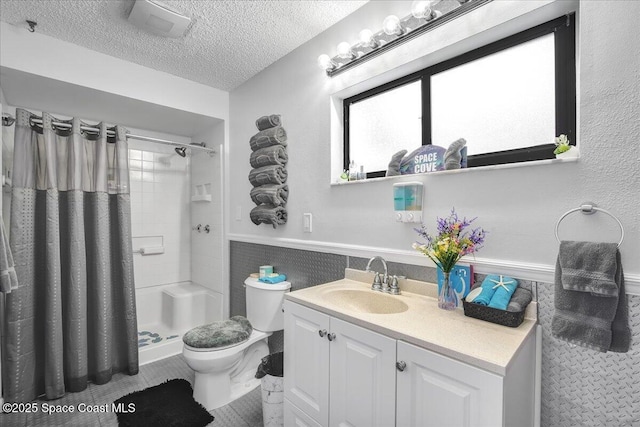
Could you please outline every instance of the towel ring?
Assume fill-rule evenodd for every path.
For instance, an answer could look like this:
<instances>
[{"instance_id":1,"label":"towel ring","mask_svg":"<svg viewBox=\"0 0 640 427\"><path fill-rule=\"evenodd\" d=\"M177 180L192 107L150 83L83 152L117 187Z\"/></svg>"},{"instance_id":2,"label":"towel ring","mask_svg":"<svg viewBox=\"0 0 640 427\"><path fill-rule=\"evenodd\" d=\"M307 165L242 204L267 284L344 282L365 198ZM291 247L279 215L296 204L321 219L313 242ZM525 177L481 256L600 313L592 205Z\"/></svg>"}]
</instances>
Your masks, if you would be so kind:
<instances>
[{"instance_id":1,"label":"towel ring","mask_svg":"<svg viewBox=\"0 0 640 427\"><path fill-rule=\"evenodd\" d=\"M618 218L610 212L604 209L596 207L593 203L588 202L581 205L581 206L570 210L564 213L559 219L556 224L555 229L555 236L558 242L560 242L558 231L561 222L565 218L572 213L579 211L583 212L582 213L590 215L596 212L602 212L608 215L614 219L618 224L620 228L621 233L621 237L616 247L620 247L624 239L624 229L622 224Z\"/></svg>"}]
</instances>

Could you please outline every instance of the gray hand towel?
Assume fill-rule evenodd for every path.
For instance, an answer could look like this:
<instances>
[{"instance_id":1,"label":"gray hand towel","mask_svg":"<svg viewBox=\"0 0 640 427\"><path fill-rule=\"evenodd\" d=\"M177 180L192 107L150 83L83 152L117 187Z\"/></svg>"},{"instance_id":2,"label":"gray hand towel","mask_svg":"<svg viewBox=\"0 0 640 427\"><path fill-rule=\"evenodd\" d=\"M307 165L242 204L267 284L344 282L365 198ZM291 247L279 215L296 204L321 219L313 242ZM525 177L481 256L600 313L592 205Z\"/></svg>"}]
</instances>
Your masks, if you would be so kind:
<instances>
[{"instance_id":1,"label":"gray hand towel","mask_svg":"<svg viewBox=\"0 0 640 427\"><path fill-rule=\"evenodd\" d=\"M509 302L507 307L507 311L514 312L520 312L524 310L532 300L532 293L527 289L517 287L512 296Z\"/></svg>"},{"instance_id":2,"label":"gray hand towel","mask_svg":"<svg viewBox=\"0 0 640 427\"><path fill-rule=\"evenodd\" d=\"M0 292L9 293L18 287L18 282L14 266L14 262L11 251L8 238L4 226L4 221L0 215Z\"/></svg>"},{"instance_id":3,"label":"gray hand towel","mask_svg":"<svg viewBox=\"0 0 640 427\"><path fill-rule=\"evenodd\" d=\"M277 126L281 126L281 115L273 114L268 116L262 116L256 120L256 126L260 131Z\"/></svg>"},{"instance_id":4,"label":"gray hand towel","mask_svg":"<svg viewBox=\"0 0 640 427\"><path fill-rule=\"evenodd\" d=\"M277 206L283 205L287 203L288 195L288 184L280 185L269 184L255 187L250 191L250 196L252 200L256 205L265 204L269 204Z\"/></svg>"},{"instance_id":5,"label":"gray hand towel","mask_svg":"<svg viewBox=\"0 0 640 427\"><path fill-rule=\"evenodd\" d=\"M560 245L555 274L555 312L552 322L552 335L571 343L600 351L628 352L630 344L630 330L628 324L628 308L624 285L624 278L619 252L615 243L569 242L563 241Z\"/></svg>"},{"instance_id":6,"label":"gray hand towel","mask_svg":"<svg viewBox=\"0 0 640 427\"><path fill-rule=\"evenodd\" d=\"M466 144L466 139L460 138L452 143L447 149L443 157L444 159L444 165L446 170L459 169L462 167L461 161L462 163L463 154L462 150Z\"/></svg>"},{"instance_id":7,"label":"gray hand towel","mask_svg":"<svg viewBox=\"0 0 640 427\"><path fill-rule=\"evenodd\" d=\"M286 169L282 166L276 165L266 166L258 168L251 170L249 176L249 180L251 184L255 187L267 184L284 184L287 179L287 173Z\"/></svg>"},{"instance_id":8,"label":"gray hand towel","mask_svg":"<svg viewBox=\"0 0 640 427\"><path fill-rule=\"evenodd\" d=\"M253 168L257 168L270 165L284 165L287 163L288 159L286 148L280 145L273 145L273 146L262 148L255 151L250 155L250 163Z\"/></svg>"},{"instance_id":9,"label":"gray hand towel","mask_svg":"<svg viewBox=\"0 0 640 427\"><path fill-rule=\"evenodd\" d=\"M287 210L281 206L275 206L266 204L262 204L252 209L250 213L250 218L253 223L257 225L263 223L272 225L274 229L279 225L285 224L287 220Z\"/></svg>"},{"instance_id":10,"label":"gray hand towel","mask_svg":"<svg viewBox=\"0 0 640 427\"><path fill-rule=\"evenodd\" d=\"M287 146L287 134L283 127L277 126L278 127L269 128L261 131L251 137L250 142L251 151L255 151L259 149L275 145Z\"/></svg>"}]
</instances>

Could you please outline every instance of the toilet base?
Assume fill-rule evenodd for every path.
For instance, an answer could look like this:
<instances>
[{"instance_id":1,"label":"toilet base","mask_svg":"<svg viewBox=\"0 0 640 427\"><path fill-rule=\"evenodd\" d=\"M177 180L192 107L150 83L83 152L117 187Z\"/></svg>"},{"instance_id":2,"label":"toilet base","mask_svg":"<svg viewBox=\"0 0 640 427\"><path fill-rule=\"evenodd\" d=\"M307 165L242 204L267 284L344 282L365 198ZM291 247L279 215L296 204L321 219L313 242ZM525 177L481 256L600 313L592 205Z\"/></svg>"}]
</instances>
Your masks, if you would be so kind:
<instances>
[{"instance_id":1,"label":"toilet base","mask_svg":"<svg viewBox=\"0 0 640 427\"><path fill-rule=\"evenodd\" d=\"M261 384L261 380L254 377L256 373L247 372L239 378L235 378L229 385L228 392L219 393L220 388L227 388L223 385L224 379L214 378L210 375L196 373L196 378L194 384L194 399L209 411L226 405L230 403L252 391ZM218 392L211 391L218 389Z\"/></svg>"},{"instance_id":2,"label":"toilet base","mask_svg":"<svg viewBox=\"0 0 640 427\"><path fill-rule=\"evenodd\" d=\"M225 352L231 353L227 359L232 365L225 369L211 370L207 372L195 370L195 379L193 389L193 398L208 411L224 406L255 389L261 383L260 379L255 378L256 371L261 362L262 358L269 355L266 334L260 333L259 337L265 337L253 343L243 350L233 348L216 352L220 356ZM183 350L187 362L193 369L194 360L187 356L195 357L197 354ZM204 352L199 354L207 357ZM239 350L238 354L232 354Z\"/></svg>"}]
</instances>

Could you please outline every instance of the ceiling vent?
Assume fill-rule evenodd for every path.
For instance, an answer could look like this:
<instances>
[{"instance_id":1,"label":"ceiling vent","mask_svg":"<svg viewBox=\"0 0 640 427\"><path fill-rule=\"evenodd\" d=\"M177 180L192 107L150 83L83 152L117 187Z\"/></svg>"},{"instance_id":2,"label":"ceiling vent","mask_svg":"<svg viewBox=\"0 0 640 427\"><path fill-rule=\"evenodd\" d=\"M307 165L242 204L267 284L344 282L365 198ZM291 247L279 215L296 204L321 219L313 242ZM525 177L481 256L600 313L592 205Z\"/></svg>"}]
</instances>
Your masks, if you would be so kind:
<instances>
[{"instance_id":1,"label":"ceiling vent","mask_svg":"<svg viewBox=\"0 0 640 427\"><path fill-rule=\"evenodd\" d=\"M147 31L166 37L179 38L183 36L192 19L171 9L167 6L159 2L148 0L136 0L129 16L128 20L138 27Z\"/></svg>"}]
</instances>

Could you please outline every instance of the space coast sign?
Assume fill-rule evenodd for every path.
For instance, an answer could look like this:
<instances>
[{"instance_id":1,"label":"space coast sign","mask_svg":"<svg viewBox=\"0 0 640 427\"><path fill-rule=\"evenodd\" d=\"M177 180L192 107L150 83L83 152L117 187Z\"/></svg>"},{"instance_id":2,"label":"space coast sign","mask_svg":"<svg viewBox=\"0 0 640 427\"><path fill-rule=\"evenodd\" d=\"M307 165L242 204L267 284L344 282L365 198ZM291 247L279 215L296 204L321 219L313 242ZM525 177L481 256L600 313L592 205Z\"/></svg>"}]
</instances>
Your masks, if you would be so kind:
<instances>
[{"instance_id":1,"label":"space coast sign","mask_svg":"<svg viewBox=\"0 0 640 427\"><path fill-rule=\"evenodd\" d=\"M401 174L414 174L425 173L444 170L444 156L446 149L442 147L433 145L424 145L415 150L411 153L402 159L399 170Z\"/></svg>"}]
</instances>

